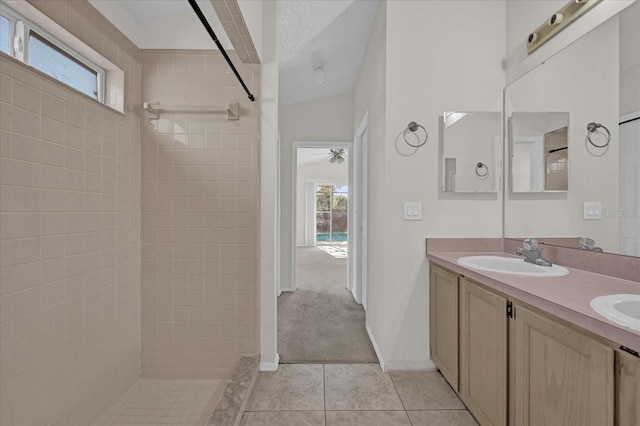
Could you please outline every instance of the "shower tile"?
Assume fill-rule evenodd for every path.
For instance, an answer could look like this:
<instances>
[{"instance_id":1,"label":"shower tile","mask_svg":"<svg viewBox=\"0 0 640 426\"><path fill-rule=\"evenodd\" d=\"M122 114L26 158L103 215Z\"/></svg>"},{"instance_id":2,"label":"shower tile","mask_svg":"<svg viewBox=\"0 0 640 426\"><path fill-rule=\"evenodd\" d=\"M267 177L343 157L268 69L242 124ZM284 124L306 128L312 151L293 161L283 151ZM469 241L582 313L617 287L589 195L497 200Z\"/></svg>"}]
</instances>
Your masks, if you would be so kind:
<instances>
[{"instance_id":1,"label":"shower tile","mask_svg":"<svg viewBox=\"0 0 640 426\"><path fill-rule=\"evenodd\" d=\"M157 425L166 424L203 425L208 419L226 384L226 380L162 380L140 379L128 390L99 418L93 422L91 426L105 426L111 424L153 424Z\"/></svg>"}]
</instances>

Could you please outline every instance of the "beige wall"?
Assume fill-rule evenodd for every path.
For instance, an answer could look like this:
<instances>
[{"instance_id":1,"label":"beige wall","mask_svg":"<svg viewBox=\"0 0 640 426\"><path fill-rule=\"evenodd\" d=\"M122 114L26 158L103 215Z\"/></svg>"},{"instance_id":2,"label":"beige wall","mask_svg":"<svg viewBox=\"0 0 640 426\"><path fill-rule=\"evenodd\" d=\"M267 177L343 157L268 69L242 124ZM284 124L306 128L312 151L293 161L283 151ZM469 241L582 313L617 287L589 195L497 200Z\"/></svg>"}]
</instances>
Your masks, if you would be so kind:
<instances>
[{"instance_id":1,"label":"beige wall","mask_svg":"<svg viewBox=\"0 0 640 426\"><path fill-rule=\"evenodd\" d=\"M296 141L337 142L348 142L353 140L353 97L352 92L313 101L279 107L280 156L280 206L281 212L280 221L281 225L280 234L281 253L280 262L280 274L281 290L291 289L291 278L292 222L295 218L292 211L292 188L296 187L292 179L292 143Z\"/></svg>"},{"instance_id":2,"label":"beige wall","mask_svg":"<svg viewBox=\"0 0 640 426\"><path fill-rule=\"evenodd\" d=\"M305 225L315 229L315 222L308 224L306 222L306 217L307 213L306 208L306 182L313 182L317 184L334 184L348 185L348 159L340 164L324 161L302 165L297 167L296 198L296 246L315 245L315 241L306 241L305 234L306 230Z\"/></svg>"},{"instance_id":3,"label":"beige wall","mask_svg":"<svg viewBox=\"0 0 640 426\"><path fill-rule=\"evenodd\" d=\"M162 113L155 129L146 118L142 124L142 238L141 263L142 341L142 376L150 378L229 378L240 355L258 352L257 320L257 233L259 184L258 173L257 107L248 100L219 52L191 51L142 51L142 89L144 99L175 105L220 105L223 109L226 103L240 101L241 116L239 121L227 121L226 114ZM251 90L258 92L258 67L244 65L233 58Z\"/></svg>"},{"instance_id":4,"label":"beige wall","mask_svg":"<svg viewBox=\"0 0 640 426\"><path fill-rule=\"evenodd\" d=\"M86 425L138 377L140 344L139 223L140 190L139 121L140 85L139 52L132 44L85 1L30 1L35 6L125 71L125 115L119 114L4 56L0 58L0 300L0 425L33 425L37 424Z\"/></svg>"}]
</instances>

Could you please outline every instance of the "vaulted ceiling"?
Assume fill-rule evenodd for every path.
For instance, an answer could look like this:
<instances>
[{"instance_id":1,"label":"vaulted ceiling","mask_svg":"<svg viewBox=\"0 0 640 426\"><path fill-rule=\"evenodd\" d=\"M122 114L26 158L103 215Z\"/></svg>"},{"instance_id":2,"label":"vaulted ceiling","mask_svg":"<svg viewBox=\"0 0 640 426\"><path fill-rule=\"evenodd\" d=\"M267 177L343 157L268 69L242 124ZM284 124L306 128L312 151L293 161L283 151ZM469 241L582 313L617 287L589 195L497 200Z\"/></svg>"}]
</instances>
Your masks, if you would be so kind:
<instances>
[{"instance_id":1,"label":"vaulted ceiling","mask_svg":"<svg viewBox=\"0 0 640 426\"><path fill-rule=\"evenodd\" d=\"M320 0L279 0L279 87L281 104L288 105L348 92L353 90L360 69L379 2L375 0L338 0L334 1ZM314 68L321 64L326 74L325 81L319 85L314 76Z\"/></svg>"},{"instance_id":2,"label":"vaulted ceiling","mask_svg":"<svg viewBox=\"0 0 640 426\"><path fill-rule=\"evenodd\" d=\"M279 42L280 104L288 105L340 94L354 90L379 2L378 0L278 0L279 16L278 20ZM216 48L186 0L88 0L97 9L141 49L212 49ZM199 6L209 21L225 49L234 49L212 5L210 0L197 0ZM314 69L319 65L323 66L326 78L320 85L314 76Z\"/></svg>"}]
</instances>

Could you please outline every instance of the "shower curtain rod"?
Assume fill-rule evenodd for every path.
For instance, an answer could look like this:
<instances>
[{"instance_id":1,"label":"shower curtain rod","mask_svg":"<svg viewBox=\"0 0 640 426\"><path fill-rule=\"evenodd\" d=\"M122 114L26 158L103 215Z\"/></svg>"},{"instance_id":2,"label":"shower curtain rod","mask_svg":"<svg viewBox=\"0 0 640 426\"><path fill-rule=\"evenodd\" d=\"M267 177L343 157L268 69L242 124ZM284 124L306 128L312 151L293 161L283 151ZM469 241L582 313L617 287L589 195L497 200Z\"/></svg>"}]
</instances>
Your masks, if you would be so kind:
<instances>
[{"instance_id":1,"label":"shower curtain rod","mask_svg":"<svg viewBox=\"0 0 640 426\"><path fill-rule=\"evenodd\" d=\"M187 0L205 28L223 55L227 62L229 66L232 70L244 89L248 96L249 100L255 101L254 96L249 90L230 59L225 50L219 41L217 37L206 18L197 4L195 0Z\"/></svg>"}]
</instances>

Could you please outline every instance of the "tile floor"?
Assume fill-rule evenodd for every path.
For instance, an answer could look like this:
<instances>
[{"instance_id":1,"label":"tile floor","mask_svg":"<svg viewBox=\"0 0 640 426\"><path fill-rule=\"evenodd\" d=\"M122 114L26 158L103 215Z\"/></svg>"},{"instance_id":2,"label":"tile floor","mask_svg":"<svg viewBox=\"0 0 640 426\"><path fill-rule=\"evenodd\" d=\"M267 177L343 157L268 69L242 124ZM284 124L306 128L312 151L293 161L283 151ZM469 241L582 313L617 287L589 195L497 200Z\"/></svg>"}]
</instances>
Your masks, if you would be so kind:
<instances>
[{"instance_id":1,"label":"tile floor","mask_svg":"<svg viewBox=\"0 0 640 426\"><path fill-rule=\"evenodd\" d=\"M227 380L176 380L138 379L105 414L92 423L92 426L101 426L122 425L201 426L206 424L214 409L219 397L227 384Z\"/></svg>"},{"instance_id":2,"label":"tile floor","mask_svg":"<svg viewBox=\"0 0 640 426\"><path fill-rule=\"evenodd\" d=\"M400 372L384 373L377 364L280 364L278 372L263 372L259 374L242 420L243 426L339 426L388 426L397 425L420 426L469 426L478 425L438 371L420 372Z\"/></svg>"}]
</instances>

